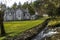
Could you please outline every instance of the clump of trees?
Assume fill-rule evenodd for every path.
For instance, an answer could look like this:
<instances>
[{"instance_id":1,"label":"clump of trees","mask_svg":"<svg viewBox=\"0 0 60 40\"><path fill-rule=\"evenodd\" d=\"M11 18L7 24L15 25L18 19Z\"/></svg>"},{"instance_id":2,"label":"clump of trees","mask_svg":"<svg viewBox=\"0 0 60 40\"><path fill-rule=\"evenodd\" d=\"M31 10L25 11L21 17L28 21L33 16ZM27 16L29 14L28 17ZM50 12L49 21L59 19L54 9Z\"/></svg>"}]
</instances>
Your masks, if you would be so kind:
<instances>
[{"instance_id":1,"label":"clump of trees","mask_svg":"<svg viewBox=\"0 0 60 40\"><path fill-rule=\"evenodd\" d=\"M35 14L35 11L32 5L32 3L25 2L22 6L22 8L26 9L27 7L29 11L29 12L31 15Z\"/></svg>"},{"instance_id":2,"label":"clump of trees","mask_svg":"<svg viewBox=\"0 0 60 40\"><path fill-rule=\"evenodd\" d=\"M31 15L35 14L35 12L34 8L33 8L31 3L26 2L22 5L21 5L20 1L18 6L17 3L14 3L12 7L11 8L15 9L19 8L23 8L24 9L28 8L29 12Z\"/></svg>"},{"instance_id":3,"label":"clump of trees","mask_svg":"<svg viewBox=\"0 0 60 40\"><path fill-rule=\"evenodd\" d=\"M60 0L37 0L34 2L34 6L36 10L36 12L37 10L39 15L40 13L40 15L45 13L52 17L55 17L60 15L59 11L60 9Z\"/></svg>"}]
</instances>

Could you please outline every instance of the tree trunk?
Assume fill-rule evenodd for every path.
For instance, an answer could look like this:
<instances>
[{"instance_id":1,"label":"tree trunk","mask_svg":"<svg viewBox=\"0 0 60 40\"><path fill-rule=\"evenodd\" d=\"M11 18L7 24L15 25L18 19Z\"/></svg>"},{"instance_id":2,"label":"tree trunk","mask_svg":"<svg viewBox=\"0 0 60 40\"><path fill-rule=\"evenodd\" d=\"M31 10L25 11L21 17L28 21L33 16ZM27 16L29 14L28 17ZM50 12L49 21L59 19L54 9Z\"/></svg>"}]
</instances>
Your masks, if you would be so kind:
<instances>
[{"instance_id":1,"label":"tree trunk","mask_svg":"<svg viewBox=\"0 0 60 40\"><path fill-rule=\"evenodd\" d=\"M0 12L0 36L5 36L5 32L3 22L3 12Z\"/></svg>"}]
</instances>

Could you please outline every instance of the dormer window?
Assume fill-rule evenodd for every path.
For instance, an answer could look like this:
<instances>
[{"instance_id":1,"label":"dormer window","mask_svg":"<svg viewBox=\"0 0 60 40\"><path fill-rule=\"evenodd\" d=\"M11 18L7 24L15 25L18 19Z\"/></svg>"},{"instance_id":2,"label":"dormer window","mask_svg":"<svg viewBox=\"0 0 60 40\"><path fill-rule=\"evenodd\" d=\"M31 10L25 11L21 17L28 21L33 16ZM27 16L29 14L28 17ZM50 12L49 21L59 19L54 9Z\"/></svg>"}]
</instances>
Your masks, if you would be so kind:
<instances>
[{"instance_id":1,"label":"dormer window","mask_svg":"<svg viewBox=\"0 0 60 40\"><path fill-rule=\"evenodd\" d=\"M11 16L11 13L9 13L9 16Z\"/></svg>"}]
</instances>

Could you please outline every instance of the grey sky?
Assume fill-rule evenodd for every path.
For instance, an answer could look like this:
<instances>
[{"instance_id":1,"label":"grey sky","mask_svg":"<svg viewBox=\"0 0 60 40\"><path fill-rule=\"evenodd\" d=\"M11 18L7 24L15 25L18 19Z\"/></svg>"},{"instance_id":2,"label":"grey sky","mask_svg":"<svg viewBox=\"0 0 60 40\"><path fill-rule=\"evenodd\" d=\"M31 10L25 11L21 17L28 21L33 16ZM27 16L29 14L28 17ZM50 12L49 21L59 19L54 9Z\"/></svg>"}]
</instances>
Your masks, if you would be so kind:
<instances>
[{"instance_id":1,"label":"grey sky","mask_svg":"<svg viewBox=\"0 0 60 40\"><path fill-rule=\"evenodd\" d=\"M0 2L2 2L6 4L8 7L9 5L9 7L13 5L15 1L18 5L19 2L21 2L21 4L22 4L27 1L29 2L34 1L36 0L0 0Z\"/></svg>"}]
</instances>

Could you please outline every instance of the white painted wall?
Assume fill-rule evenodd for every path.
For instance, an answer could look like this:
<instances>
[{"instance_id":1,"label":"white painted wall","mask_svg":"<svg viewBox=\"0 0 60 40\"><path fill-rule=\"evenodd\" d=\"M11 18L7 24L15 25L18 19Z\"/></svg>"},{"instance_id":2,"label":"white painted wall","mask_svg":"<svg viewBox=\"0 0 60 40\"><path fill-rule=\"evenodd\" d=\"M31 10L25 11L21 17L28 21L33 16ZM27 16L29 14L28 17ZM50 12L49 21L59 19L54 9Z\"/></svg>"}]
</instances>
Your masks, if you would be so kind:
<instances>
[{"instance_id":1,"label":"white painted wall","mask_svg":"<svg viewBox=\"0 0 60 40\"><path fill-rule=\"evenodd\" d=\"M23 14L22 10L19 10L19 8L16 12L16 16L17 20L22 20L23 18Z\"/></svg>"}]
</instances>

